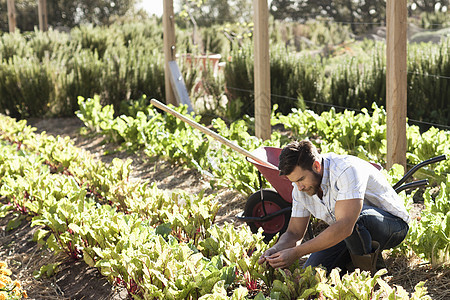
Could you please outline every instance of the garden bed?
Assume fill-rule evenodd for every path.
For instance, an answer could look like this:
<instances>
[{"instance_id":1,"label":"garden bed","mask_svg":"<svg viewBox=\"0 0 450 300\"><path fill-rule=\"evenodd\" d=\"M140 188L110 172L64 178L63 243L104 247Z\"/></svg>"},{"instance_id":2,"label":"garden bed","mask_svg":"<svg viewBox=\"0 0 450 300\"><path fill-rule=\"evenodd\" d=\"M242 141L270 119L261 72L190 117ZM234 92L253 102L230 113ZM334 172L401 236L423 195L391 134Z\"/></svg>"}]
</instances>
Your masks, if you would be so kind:
<instances>
[{"instance_id":1,"label":"garden bed","mask_svg":"<svg viewBox=\"0 0 450 300\"><path fill-rule=\"evenodd\" d=\"M1 219L1 243L0 254L3 260L7 260L13 272L22 283L30 298L35 299L126 299L126 291L114 289L96 269L90 268L82 261L74 262L62 256L55 257L50 252L39 249L36 243L29 241L35 232L36 227L30 227L29 222L25 222L17 228L11 231L4 231L11 215ZM196 193L203 189L210 189L208 181L195 171L178 166L174 166L139 153L130 153L119 151L117 146L105 142L104 138L99 136L83 136L79 133L82 123L76 118L68 119L36 120L29 120L29 124L37 128L38 132L45 131L49 134L68 136L75 142L75 146L88 150L94 157L108 163L115 157L133 159L133 170L131 177L137 180L141 179L156 182L161 189L181 189L192 193ZM390 273L385 279L391 285L399 285L411 292L419 281L425 281L430 295L433 299L447 299L450 295L450 273L448 269L432 268L418 258L392 255L386 257ZM235 221L234 215L244 208L245 200L238 194L230 190L224 189L219 194L219 200L222 205L216 219L219 223ZM53 278L42 280L35 280L32 272L52 262L62 262L59 272Z\"/></svg>"}]
</instances>

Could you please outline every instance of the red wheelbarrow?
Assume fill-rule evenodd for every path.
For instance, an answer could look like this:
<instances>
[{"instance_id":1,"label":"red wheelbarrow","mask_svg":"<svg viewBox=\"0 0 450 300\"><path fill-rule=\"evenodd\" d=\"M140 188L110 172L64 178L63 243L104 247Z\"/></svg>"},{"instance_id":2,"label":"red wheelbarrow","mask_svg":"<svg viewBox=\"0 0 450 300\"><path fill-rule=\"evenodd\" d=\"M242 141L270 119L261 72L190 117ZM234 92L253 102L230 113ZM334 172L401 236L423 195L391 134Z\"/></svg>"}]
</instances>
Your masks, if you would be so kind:
<instances>
[{"instance_id":1,"label":"red wheelbarrow","mask_svg":"<svg viewBox=\"0 0 450 300\"><path fill-rule=\"evenodd\" d=\"M246 156L248 161L255 165L259 172L260 190L249 197L246 203L244 211L235 216L240 220L246 222L255 234L261 226L264 231L265 241L270 241L277 233L281 234L285 232L288 226L291 214L293 184L284 176L279 176L278 166L280 153L282 149L273 147L261 147L252 152L249 152L207 128L184 116L156 100L152 98L151 103L157 107L171 114L212 137L240 153ZM428 180L426 179L405 183L417 170L427 165L447 159L445 155L441 155L422 162L416 165L407 172L393 187L398 194L401 191L428 185ZM263 189L261 174L264 176L274 189ZM311 239L314 236L310 225L308 228L308 234ZM373 164L377 169L381 170L381 166Z\"/></svg>"},{"instance_id":2,"label":"red wheelbarrow","mask_svg":"<svg viewBox=\"0 0 450 300\"><path fill-rule=\"evenodd\" d=\"M248 157L247 158L259 171L260 190L249 197L246 203L244 211L236 215L239 220L247 222L253 233L257 231L261 226L264 231L265 240L270 241L278 232L282 233L286 231L291 215L293 184L284 176L280 176L278 167L281 148L269 147L261 147L251 153L263 161L267 161L270 165L260 163L260 162ZM272 186L275 189L263 189L261 174Z\"/></svg>"}]
</instances>

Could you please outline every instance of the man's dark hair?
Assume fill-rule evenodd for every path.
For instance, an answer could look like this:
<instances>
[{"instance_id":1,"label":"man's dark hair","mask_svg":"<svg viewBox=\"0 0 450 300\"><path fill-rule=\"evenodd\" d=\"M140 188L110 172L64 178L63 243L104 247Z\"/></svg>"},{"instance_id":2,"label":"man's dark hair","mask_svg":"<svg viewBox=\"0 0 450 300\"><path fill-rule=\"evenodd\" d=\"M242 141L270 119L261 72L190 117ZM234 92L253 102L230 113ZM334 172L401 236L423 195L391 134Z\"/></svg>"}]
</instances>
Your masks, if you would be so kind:
<instances>
[{"instance_id":1,"label":"man's dark hair","mask_svg":"<svg viewBox=\"0 0 450 300\"><path fill-rule=\"evenodd\" d=\"M298 166L305 170L312 171L312 167L315 160L321 160L321 158L316 147L308 140L304 140L302 141L295 141L290 143L282 149L279 158L279 175L287 175L291 174L294 170L296 166Z\"/></svg>"}]
</instances>

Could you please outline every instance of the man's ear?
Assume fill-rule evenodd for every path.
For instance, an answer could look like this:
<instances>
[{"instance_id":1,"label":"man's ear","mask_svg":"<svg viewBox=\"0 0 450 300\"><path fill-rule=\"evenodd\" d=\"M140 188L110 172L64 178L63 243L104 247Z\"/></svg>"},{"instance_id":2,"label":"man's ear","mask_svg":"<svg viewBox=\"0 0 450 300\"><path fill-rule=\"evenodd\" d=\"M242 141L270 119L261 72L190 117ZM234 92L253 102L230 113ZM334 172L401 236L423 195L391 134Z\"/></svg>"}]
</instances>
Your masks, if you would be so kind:
<instances>
[{"instance_id":1,"label":"man's ear","mask_svg":"<svg viewBox=\"0 0 450 300\"><path fill-rule=\"evenodd\" d=\"M317 160L315 160L313 164L312 168L315 173L320 174L321 172L321 162Z\"/></svg>"}]
</instances>

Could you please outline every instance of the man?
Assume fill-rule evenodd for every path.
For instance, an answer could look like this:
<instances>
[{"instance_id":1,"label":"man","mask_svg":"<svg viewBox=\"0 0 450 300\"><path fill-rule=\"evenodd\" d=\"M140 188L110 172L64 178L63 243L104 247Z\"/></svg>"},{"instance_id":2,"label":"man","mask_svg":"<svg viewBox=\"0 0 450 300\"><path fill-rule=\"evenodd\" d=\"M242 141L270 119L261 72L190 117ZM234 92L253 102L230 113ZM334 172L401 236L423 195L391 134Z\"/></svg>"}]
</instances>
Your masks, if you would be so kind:
<instances>
[{"instance_id":1,"label":"man","mask_svg":"<svg viewBox=\"0 0 450 300\"><path fill-rule=\"evenodd\" d=\"M321 265L329 271L337 266L344 270L351 259L355 268L359 268L373 273L377 270L376 266L377 258L382 260L381 250L394 247L401 243L409 230L408 223L410 218L403 202L379 170L369 163L356 157L348 155L337 155L333 153L319 154L315 146L309 140L289 143L282 151L279 158L280 175L284 175L294 184L292 215L286 232L282 234L277 243L263 254L257 263L261 264L267 261L273 268L286 268L304 255L311 254L304 266L315 267ZM329 226L315 238L302 243L311 215L326 222Z\"/></svg>"}]
</instances>

